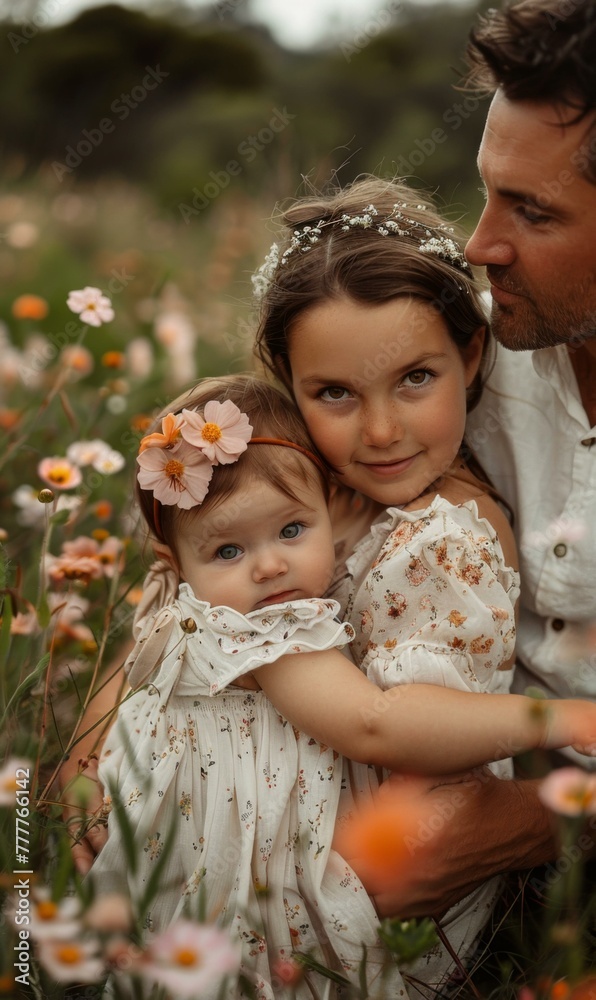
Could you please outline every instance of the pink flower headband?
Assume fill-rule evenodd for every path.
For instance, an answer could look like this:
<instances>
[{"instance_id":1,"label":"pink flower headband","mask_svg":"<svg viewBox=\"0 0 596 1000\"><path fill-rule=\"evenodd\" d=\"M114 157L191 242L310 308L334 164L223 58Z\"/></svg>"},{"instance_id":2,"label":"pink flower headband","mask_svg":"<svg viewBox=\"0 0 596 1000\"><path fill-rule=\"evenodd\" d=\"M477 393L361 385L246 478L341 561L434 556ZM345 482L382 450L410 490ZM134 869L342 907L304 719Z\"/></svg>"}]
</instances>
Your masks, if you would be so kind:
<instances>
[{"instance_id":1,"label":"pink flower headband","mask_svg":"<svg viewBox=\"0 0 596 1000\"><path fill-rule=\"evenodd\" d=\"M141 440L137 462L140 468L137 477L140 487L153 493L157 524L159 527L158 504L174 505L186 510L201 504L207 494L215 466L234 463L246 451L248 444L276 444L297 450L313 461L325 476L327 472L321 460L314 453L293 442L275 438L252 437L252 428L247 416L230 399L223 402L209 401L204 408L204 416L193 410L184 409L179 413L167 413L162 419L162 430L148 435Z\"/></svg>"}]
</instances>

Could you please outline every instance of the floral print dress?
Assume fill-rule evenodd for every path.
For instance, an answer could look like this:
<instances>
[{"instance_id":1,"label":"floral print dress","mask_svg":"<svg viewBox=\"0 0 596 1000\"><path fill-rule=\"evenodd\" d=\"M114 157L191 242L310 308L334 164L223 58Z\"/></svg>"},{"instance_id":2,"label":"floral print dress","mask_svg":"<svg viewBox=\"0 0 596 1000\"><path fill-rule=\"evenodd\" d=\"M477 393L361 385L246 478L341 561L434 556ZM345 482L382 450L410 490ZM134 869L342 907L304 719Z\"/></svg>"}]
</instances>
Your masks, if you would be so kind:
<instances>
[{"instance_id":1,"label":"floral print dress","mask_svg":"<svg viewBox=\"0 0 596 1000\"><path fill-rule=\"evenodd\" d=\"M164 860L158 895L150 905L146 921L148 934L162 930L179 915L200 913L227 927L242 947L242 971L252 985L258 1000L288 997L327 1000L344 995L332 981L312 972L297 986L286 989L275 973L275 961L303 951L357 984L363 943L367 946L370 997L407 997L400 971L392 962L383 979L387 956L377 939L378 919L372 904L357 876L331 847L342 784L342 757L298 731L279 715L263 693L232 686L242 674L292 651L322 650L347 644L354 632L336 619L340 606L333 600L313 599L265 608L246 615L197 600L187 584L180 585L177 599L141 620L138 642L128 662L132 696L122 704L102 755L99 777L107 790L117 790L136 840L136 872L129 865L115 810L109 816L109 838L90 873L101 892L121 888L139 901L159 860ZM234 985L225 1000L246 995Z\"/></svg>"},{"instance_id":2,"label":"floral print dress","mask_svg":"<svg viewBox=\"0 0 596 1000\"><path fill-rule=\"evenodd\" d=\"M515 607L519 594L519 574L507 566L496 532L485 519L480 518L474 501L455 506L438 495L425 510L410 512L391 507L379 518L346 561L346 573L332 593L344 609L344 618L353 625L356 635L349 649L358 666L384 691L398 684L426 683L475 692L508 693L513 671L499 668L512 658L515 640ZM452 908L440 923L453 951L462 959L468 952L489 918L501 884L494 878ZM430 997L444 994L445 985L454 964L447 950L439 944L406 971L415 979L430 985L430 990L408 986L411 996ZM377 786L377 774L372 768L349 763L351 793L356 797L368 796ZM510 760L489 765L498 776L506 778L513 774ZM427 724L432 731L432 717Z\"/></svg>"}]
</instances>

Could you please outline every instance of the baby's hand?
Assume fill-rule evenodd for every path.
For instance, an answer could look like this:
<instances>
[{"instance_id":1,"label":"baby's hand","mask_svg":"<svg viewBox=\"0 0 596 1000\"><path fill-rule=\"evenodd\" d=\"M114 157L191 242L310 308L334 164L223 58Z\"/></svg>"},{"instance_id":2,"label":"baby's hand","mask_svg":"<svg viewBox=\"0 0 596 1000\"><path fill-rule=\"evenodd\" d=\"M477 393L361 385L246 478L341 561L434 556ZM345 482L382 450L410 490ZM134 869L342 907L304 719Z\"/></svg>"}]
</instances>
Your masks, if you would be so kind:
<instances>
[{"instance_id":1,"label":"baby's hand","mask_svg":"<svg viewBox=\"0 0 596 1000\"><path fill-rule=\"evenodd\" d=\"M567 746L572 746L574 750L586 756L596 757L596 703L585 700L562 700L547 702L549 715L547 745L550 750Z\"/></svg>"}]
</instances>

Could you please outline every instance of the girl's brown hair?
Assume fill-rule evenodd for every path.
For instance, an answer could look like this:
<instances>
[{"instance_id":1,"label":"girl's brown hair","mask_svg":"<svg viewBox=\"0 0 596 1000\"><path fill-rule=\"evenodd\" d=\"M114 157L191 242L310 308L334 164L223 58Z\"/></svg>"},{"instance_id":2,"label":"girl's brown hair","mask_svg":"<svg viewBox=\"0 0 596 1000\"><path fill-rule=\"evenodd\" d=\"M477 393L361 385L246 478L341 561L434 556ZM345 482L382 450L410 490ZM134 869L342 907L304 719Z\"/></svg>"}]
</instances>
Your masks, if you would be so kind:
<instances>
[{"instance_id":1,"label":"girl's brown hair","mask_svg":"<svg viewBox=\"0 0 596 1000\"><path fill-rule=\"evenodd\" d=\"M279 246L280 261L295 232L323 221L320 235L307 251L294 250L276 268L261 300L259 323L255 349L262 362L287 385L291 385L289 345L295 322L305 310L330 299L346 296L360 303L379 304L399 296L412 296L430 304L443 316L451 337L463 353L476 331L487 323L479 291L471 269L462 266L463 252L457 264L434 253L421 251L422 236L427 229L429 238L448 236L458 242L457 232L446 233L446 221L438 214L431 201L401 182L366 176L343 189L336 189L329 194L300 198L284 211L283 220L286 228ZM400 205L409 233L383 235L377 228L392 212L396 204ZM363 214L371 202L377 212L372 227L342 227L342 217ZM476 401L474 391L467 402L470 410ZM408 221L418 224L408 227Z\"/></svg>"},{"instance_id":2,"label":"girl's brown hair","mask_svg":"<svg viewBox=\"0 0 596 1000\"><path fill-rule=\"evenodd\" d=\"M302 484L307 486L318 485L328 500L329 493L328 479L314 462L294 449L274 444L251 444L235 463L215 466L208 492L202 504L187 510L154 501L153 491L142 489L136 480L136 493L139 506L150 536L166 544L178 557L177 536L181 524L189 518L199 517L232 495L239 485L254 481L265 483L294 500L298 500L295 490ZM210 401L232 401L248 418L253 430L253 436L287 440L316 455L316 451L295 404L280 389L251 374L236 374L227 376L203 379L193 388L176 399L158 415L151 431L161 429L161 420L166 413L177 413L184 409L203 411L205 404Z\"/></svg>"}]
</instances>

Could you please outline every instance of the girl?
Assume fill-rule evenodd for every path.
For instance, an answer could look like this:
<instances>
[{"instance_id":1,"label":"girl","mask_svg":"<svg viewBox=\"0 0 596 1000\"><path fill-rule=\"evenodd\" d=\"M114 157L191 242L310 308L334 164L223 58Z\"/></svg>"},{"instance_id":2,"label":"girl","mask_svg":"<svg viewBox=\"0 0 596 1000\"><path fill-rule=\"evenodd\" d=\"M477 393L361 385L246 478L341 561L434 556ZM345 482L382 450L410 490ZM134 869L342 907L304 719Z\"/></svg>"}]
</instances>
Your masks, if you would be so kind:
<instances>
[{"instance_id":1,"label":"girl","mask_svg":"<svg viewBox=\"0 0 596 1000\"><path fill-rule=\"evenodd\" d=\"M132 696L124 702L104 748L99 777L106 788L117 792L135 841L134 865L115 809L109 818L109 838L92 871L100 889L127 888L139 905L164 850L157 897L148 903L145 925L156 932L203 900L207 917L225 922L242 945L242 970L259 1000L285 995L274 964L295 951L307 952L357 985L363 944L367 947L368 996L407 997L402 976L379 947L375 909L354 872L331 847L342 782L342 760L332 746L361 760L394 769L415 768L449 771L509 753L500 741L518 740L520 747L596 739L596 706L562 701L545 724L532 724L529 698L491 698L425 685L410 685L404 699L379 690L336 648L348 643L355 631L335 618L337 603L324 597L334 570L326 472L288 398L250 375L206 380L172 405L154 432L142 440L138 460L139 503L153 543L181 583L175 595L162 588L162 607L153 607L138 623L137 644L127 664ZM310 972L292 994L301 1000L336 997L334 982ZM435 746L421 740L417 727L426 711L436 714ZM288 704L283 718L268 698L269 687L282 702L286 675L297 710ZM288 723L297 718L321 740L319 744ZM153 601L161 589L155 572L146 591ZM304 662L304 683L297 683L293 660ZM504 590L495 586L494 602L506 605ZM248 995L233 987L229 998ZM319 674L321 656L328 676Z\"/></svg>"},{"instance_id":2,"label":"girl","mask_svg":"<svg viewBox=\"0 0 596 1000\"><path fill-rule=\"evenodd\" d=\"M343 581L332 590L357 634L350 650L361 670L382 689L423 682L477 692L508 692L514 651L514 610L519 591L515 548L510 526L467 447L462 444L466 414L479 398L481 368L489 341L478 288L454 236L428 201L401 183L365 178L329 196L298 199L285 213L285 230L254 279L262 310L256 348L265 364L291 390L315 443L352 499L341 511L351 539L343 548L349 554L365 520L375 523L347 561ZM488 917L497 887L493 881L465 899L445 916L441 926L454 951L464 956ZM405 770L433 769L429 758L441 748L435 711L430 707L410 724L411 743L402 763ZM414 971L441 992L450 958L439 949ZM320 700L292 721L321 737L315 716ZM375 783L374 771L352 768L352 780L362 790ZM283 713L293 692L286 674L282 698L273 687L268 692ZM303 658L297 656L287 667L298 674ZM422 733L430 757L421 762ZM503 761L495 771L505 777L510 771ZM471 705L470 724L481 722ZM326 676L327 660L321 655L321 676ZM326 728L324 737L340 747ZM486 710L498 708L491 699Z\"/></svg>"}]
</instances>

